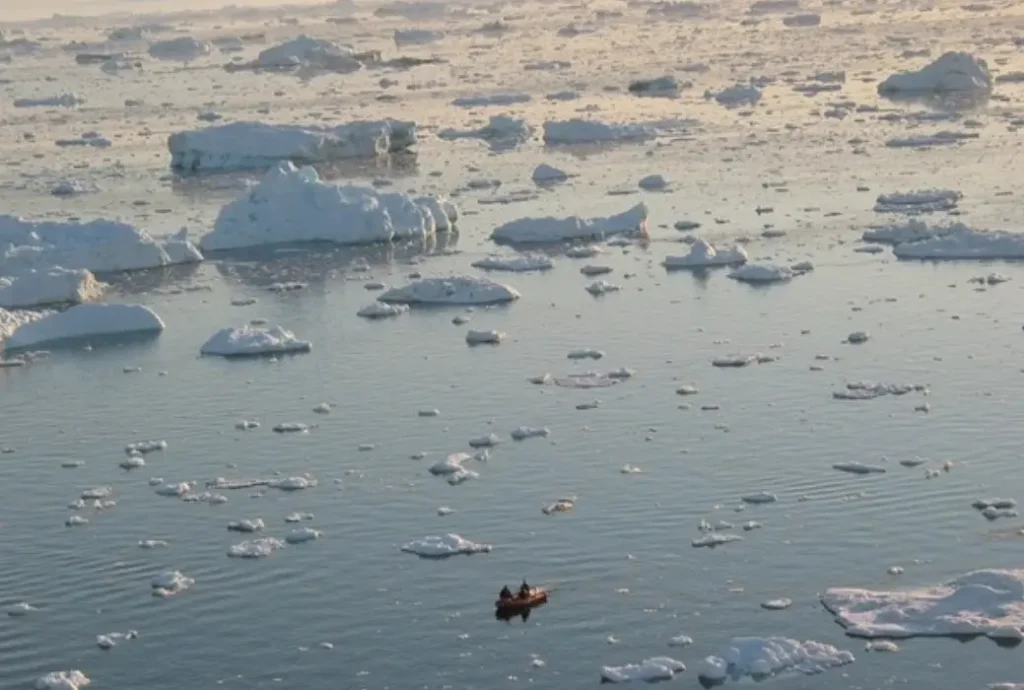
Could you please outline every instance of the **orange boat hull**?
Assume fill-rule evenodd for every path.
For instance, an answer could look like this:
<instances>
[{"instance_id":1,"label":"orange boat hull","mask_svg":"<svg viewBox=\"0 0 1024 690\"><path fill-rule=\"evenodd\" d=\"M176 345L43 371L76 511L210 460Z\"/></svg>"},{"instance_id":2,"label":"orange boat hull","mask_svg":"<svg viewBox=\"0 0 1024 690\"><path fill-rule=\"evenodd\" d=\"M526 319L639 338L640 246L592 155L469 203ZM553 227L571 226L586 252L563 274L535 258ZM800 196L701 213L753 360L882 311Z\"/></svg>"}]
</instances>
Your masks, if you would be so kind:
<instances>
[{"instance_id":1,"label":"orange boat hull","mask_svg":"<svg viewBox=\"0 0 1024 690\"><path fill-rule=\"evenodd\" d=\"M542 589L536 589L531 591L530 595L524 598L516 597L504 600L500 599L495 602L496 609L500 613L508 613L513 614L530 609L548 602L548 594L546 590Z\"/></svg>"}]
</instances>

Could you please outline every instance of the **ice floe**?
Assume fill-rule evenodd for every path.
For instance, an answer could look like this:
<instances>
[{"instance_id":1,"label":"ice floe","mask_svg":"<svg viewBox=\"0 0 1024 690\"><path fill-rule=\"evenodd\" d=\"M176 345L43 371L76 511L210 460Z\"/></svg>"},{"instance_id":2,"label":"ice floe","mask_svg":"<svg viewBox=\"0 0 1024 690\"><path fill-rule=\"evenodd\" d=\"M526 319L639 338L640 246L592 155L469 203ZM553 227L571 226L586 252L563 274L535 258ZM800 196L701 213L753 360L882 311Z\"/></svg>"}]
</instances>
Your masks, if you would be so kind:
<instances>
[{"instance_id":1,"label":"ice floe","mask_svg":"<svg viewBox=\"0 0 1024 690\"><path fill-rule=\"evenodd\" d=\"M451 276L419 279L405 286L391 289L381 294L378 299L385 303L437 305L484 305L511 302L520 299L520 293L513 288L487 279L469 276Z\"/></svg>"},{"instance_id":2,"label":"ice floe","mask_svg":"<svg viewBox=\"0 0 1024 690\"><path fill-rule=\"evenodd\" d=\"M844 400L867 400L889 395L895 395L899 396L914 392L926 393L928 389L926 385L920 384L889 384L866 381L855 381L846 383L846 389L833 392L833 398Z\"/></svg>"},{"instance_id":3,"label":"ice floe","mask_svg":"<svg viewBox=\"0 0 1024 690\"><path fill-rule=\"evenodd\" d=\"M632 94L637 96L648 97L676 98L683 89L693 85L687 82L681 84L674 76L669 75L648 79L637 80L630 83L627 90Z\"/></svg>"},{"instance_id":4,"label":"ice floe","mask_svg":"<svg viewBox=\"0 0 1024 690\"><path fill-rule=\"evenodd\" d=\"M426 558L442 558L462 554L469 555L490 552L494 548L490 545L474 543L456 534L446 534L441 536L430 536L407 543L401 547L401 551L414 554Z\"/></svg>"},{"instance_id":5,"label":"ice floe","mask_svg":"<svg viewBox=\"0 0 1024 690\"><path fill-rule=\"evenodd\" d=\"M39 98L23 98L14 100L13 104L15 108L23 108L44 107L48 108L59 107L75 107L85 103L85 99L71 92L65 92L55 96Z\"/></svg>"},{"instance_id":6,"label":"ice floe","mask_svg":"<svg viewBox=\"0 0 1024 690\"><path fill-rule=\"evenodd\" d=\"M66 311L54 313L19 327L6 339L5 346L8 350L35 347L45 344L91 337L112 336L158 332L164 330L164 323L150 308L141 305L119 304L83 304L72 307Z\"/></svg>"},{"instance_id":7,"label":"ice floe","mask_svg":"<svg viewBox=\"0 0 1024 690\"><path fill-rule=\"evenodd\" d=\"M284 542L278 539L271 537L264 537L258 539L248 540L232 546L228 549L227 556L235 558L245 558L249 559L264 558L269 556L275 551L285 546Z\"/></svg>"},{"instance_id":8,"label":"ice floe","mask_svg":"<svg viewBox=\"0 0 1024 690\"><path fill-rule=\"evenodd\" d=\"M824 643L812 641L801 642L797 640L780 637L734 637L720 654L707 657L701 664L699 675L702 680L718 683L728 680L739 681L746 679L760 680L789 673L815 675L830 669L848 665L855 660L853 654Z\"/></svg>"},{"instance_id":9,"label":"ice floe","mask_svg":"<svg viewBox=\"0 0 1024 690\"><path fill-rule=\"evenodd\" d=\"M601 671L601 680L605 683L623 683L635 681L654 682L672 679L676 674L684 672L686 668L682 662L668 657L654 657L645 660L638 664L629 664L622 666L604 666Z\"/></svg>"},{"instance_id":10,"label":"ice floe","mask_svg":"<svg viewBox=\"0 0 1024 690\"><path fill-rule=\"evenodd\" d=\"M984 635L991 638L1018 641L1024 638L1024 570L978 570L959 577L945 585L890 591L844 588L829 588L822 597L822 603L851 636L871 638L903 638L919 636L959 636Z\"/></svg>"},{"instance_id":11,"label":"ice floe","mask_svg":"<svg viewBox=\"0 0 1024 690\"><path fill-rule=\"evenodd\" d=\"M791 280L796 274L790 267L759 264L746 264L729 272L728 277L741 282L765 284L763 283L785 282Z\"/></svg>"},{"instance_id":12,"label":"ice floe","mask_svg":"<svg viewBox=\"0 0 1024 690\"><path fill-rule=\"evenodd\" d=\"M907 192L901 192L878 195L874 209L877 213L924 213L954 209L962 198L962 193L956 190L944 189L932 189Z\"/></svg>"},{"instance_id":13,"label":"ice floe","mask_svg":"<svg viewBox=\"0 0 1024 690\"><path fill-rule=\"evenodd\" d=\"M745 503L756 505L773 503L777 502L777 496L771 493L762 491L751 494L748 494L741 497L741 500Z\"/></svg>"},{"instance_id":14,"label":"ice floe","mask_svg":"<svg viewBox=\"0 0 1024 690\"><path fill-rule=\"evenodd\" d=\"M726 532L709 532L700 537L691 540L691 546L695 548L705 547L712 548L731 542L742 541L744 538L738 535Z\"/></svg>"},{"instance_id":15,"label":"ice floe","mask_svg":"<svg viewBox=\"0 0 1024 690\"><path fill-rule=\"evenodd\" d=\"M66 270L57 268L45 271L29 271L14 277L0 277L0 307L11 309L34 307L59 304L76 304L101 299L104 285L97 281L92 273L86 270Z\"/></svg>"},{"instance_id":16,"label":"ice floe","mask_svg":"<svg viewBox=\"0 0 1024 690\"><path fill-rule=\"evenodd\" d=\"M578 119L563 121L548 121L543 124L545 144L553 145L591 144L625 142L641 142L656 138L657 130L649 125L637 124L609 124L597 121L590 121Z\"/></svg>"},{"instance_id":17,"label":"ice floe","mask_svg":"<svg viewBox=\"0 0 1024 690\"><path fill-rule=\"evenodd\" d=\"M306 72L317 71L347 73L361 70L366 62L379 62L379 54L371 52L363 53L356 53L353 48L328 40L314 38L304 34L261 51L254 61L242 64L231 64L227 68L230 72L245 69L275 71L302 70Z\"/></svg>"},{"instance_id":18,"label":"ice floe","mask_svg":"<svg viewBox=\"0 0 1024 690\"><path fill-rule=\"evenodd\" d=\"M893 74L878 85L877 90L881 95L904 95L953 93L966 94L982 94L990 92L992 88L992 79L985 61L965 52L947 52L931 63L916 71Z\"/></svg>"},{"instance_id":19,"label":"ice floe","mask_svg":"<svg viewBox=\"0 0 1024 690\"><path fill-rule=\"evenodd\" d=\"M947 233L927 239L899 244L894 247L893 251L896 256L903 259L970 260L1003 259L1024 259L1024 233L993 231L989 232L972 230L967 228L956 228Z\"/></svg>"},{"instance_id":20,"label":"ice floe","mask_svg":"<svg viewBox=\"0 0 1024 690\"><path fill-rule=\"evenodd\" d=\"M885 473L887 469L881 466L865 464L857 461L837 463L832 465L833 469L847 473L860 475Z\"/></svg>"},{"instance_id":21,"label":"ice floe","mask_svg":"<svg viewBox=\"0 0 1024 690\"><path fill-rule=\"evenodd\" d=\"M402 193L379 193L371 188L332 184L321 181L317 172L311 167L297 168L287 161L269 171L257 185L240 198L222 208L212 231L201 238L200 246L207 250L228 250L267 245L307 242L328 242L343 245L376 243L404 239L421 239L433 235L441 225L446 230L457 215L450 202L422 203ZM435 218L435 211L442 212L443 218Z\"/></svg>"},{"instance_id":22,"label":"ice floe","mask_svg":"<svg viewBox=\"0 0 1024 690\"><path fill-rule=\"evenodd\" d=\"M719 104L728 108L748 107L756 105L762 99L762 93L760 89L752 84L736 84L732 86L716 92L709 91L705 92L705 98L713 99Z\"/></svg>"},{"instance_id":23,"label":"ice floe","mask_svg":"<svg viewBox=\"0 0 1024 690\"><path fill-rule=\"evenodd\" d=\"M6 612L9 617L23 617L28 615L37 610L37 608L25 602L21 602L12 605L7 608Z\"/></svg>"},{"instance_id":24,"label":"ice floe","mask_svg":"<svg viewBox=\"0 0 1024 690\"><path fill-rule=\"evenodd\" d=\"M471 264L473 267L487 270L517 272L524 272L548 270L554 267L554 263L551 258L546 255L538 253L525 253L520 255L510 256L502 256L492 255L476 261Z\"/></svg>"},{"instance_id":25,"label":"ice floe","mask_svg":"<svg viewBox=\"0 0 1024 690\"><path fill-rule=\"evenodd\" d=\"M586 219L575 216L564 218L545 217L541 218L531 217L518 219L504 224L494 229L491 235L492 240L499 243L522 244L556 243L587 239L601 239L622 234L645 233L648 211L646 204L641 203L621 213L605 217Z\"/></svg>"},{"instance_id":26,"label":"ice floe","mask_svg":"<svg viewBox=\"0 0 1024 690\"><path fill-rule=\"evenodd\" d=\"M516 441L520 441L532 438L542 438L550 435L550 429L546 427L533 427L521 426L513 430L510 434L511 438Z\"/></svg>"},{"instance_id":27,"label":"ice floe","mask_svg":"<svg viewBox=\"0 0 1024 690\"><path fill-rule=\"evenodd\" d=\"M520 104L529 102L531 98L528 94L522 93L496 93L492 94L484 94L460 97L453 100L452 105L459 107L469 108L495 106L504 106Z\"/></svg>"},{"instance_id":28,"label":"ice floe","mask_svg":"<svg viewBox=\"0 0 1024 690\"><path fill-rule=\"evenodd\" d=\"M531 176L532 181L538 185L552 185L566 181L569 177L568 173L547 164L541 163L534 170Z\"/></svg>"},{"instance_id":29,"label":"ice floe","mask_svg":"<svg viewBox=\"0 0 1024 690\"><path fill-rule=\"evenodd\" d=\"M169 61L190 62L211 55L215 49L210 42L198 40L190 36L185 36L152 43L148 51L150 56L157 59Z\"/></svg>"},{"instance_id":30,"label":"ice floe","mask_svg":"<svg viewBox=\"0 0 1024 690\"><path fill-rule=\"evenodd\" d=\"M504 340L506 336L504 332L492 329L490 330L469 330L464 338L469 345L492 344L497 345Z\"/></svg>"},{"instance_id":31,"label":"ice floe","mask_svg":"<svg viewBox=\"0 0 1024 690\"><path fill-rule=\"evenodd\" d=\"M316 540L323 536L323 532L306 527L301 527L293 530L286 536L285 541L289 544L298 544Z\"/></svg>"},{"instance_id":32,"label":"ice floe","mask_svg":"<svg viewBox=\"0 0 1024 690\"><path fill-rule=\"evenodd\" d=\"M180 571L166 571L154 577L151 583L152 591L154 596L167 597L183 592L195 584L195 580L182 574Z\"/></svg>"},{"instance_id":33,"label":"ice floe","mask_svg":"<svg viewBox=\"0 0 1024 690\"><path fill-rule=\"evenodd\" d=\"M490 116L489 123L477 129L469 130L445 129L438 132L437 136L444 140L471 139L479 139L487 142L492 150L499 151L511 149L529 140L532 135L532 128L523 120L504 115Z\"/></svg>"},{"instance_id":34,"label":"ice floe","mask_svg":"<svg viewBox=\"0 0 1024 690\"><path fill-rule=\"evenodd\" d=\"M0 259L0 271L9 276L18 275L30 270L47 271L58 267L68 270L86 270L96 273L111 273L161 267L181 263L194 263L202 260L202 255L187 239L187 233L162 242L156 240L145 231L124 223L105 220L96 220L85 223L74 221L33 221L7 215L0 217L0 247L7 247Z\"/></svg>"},{"instance_id":35,"label":"ice floe","mask_svg":"<svg viewBox=\"0 0 1024 690\"><path fill-rule=\"evenodd\" d=\"M972 233L971 229L962 223L938 224L930 224L915 218L912 218L901 224L871 228L863 233L862 239L867 242L896 245L941 237L948 235L960 233Z\"/></svg>"},{"instance_id":36,"label":"ice floe","mask_svg":"<svg viewBox=\"0 0 1024 690\"><path fill-rule=\"evenodd\" d=\"M621 291L622 287L604 280L598 280L586 286L584 290L595 296L599 296L614 292Z\"/></svg>"},{"instance_id":37,"label":"ice floe","mask_svg":"<svg viewBox=\"0 0 1024 690\"><path fill-rule=\"evenodd\" d=\"M288 353L310 352L312 346L310 342L297 339L293 333L279 326L255 327L247 325L240 327L228 327L220 330L208 339L201 347L200 352L206 355L217 355L227 357L238 357Z\"/></svg>"},{"instance_id":38,"label":"ice floe","mask_svg":"<svg viewBox=\"0 0 1024 690\"><path fill-rule=\"evenodd\" d=\"M685 255L666 256L662 264L666 269L694 269L743 264L748 260L747 254L743 248L737 245L730 249L717 249L704 239L698 239L691 244L689 253Z\"/></svg>"},{"instance_id":39,"label":"ice floe","mask_svg":"<svg viewBox=\"0 0 1024 690\"><path fill-rule=\"evenodd\" d=\"M48 673L35 679L33 686L36 690L81 690L90 685L91 681L84 673L78 670L70 670Z\"/></svg>"},{"instance_id":40,"label":"ice floe","mask_svg":"<svg viewBox=\"0 0 1024 690\"><path fill-rule=\"evenodd\" d=\"M405 304L388 304L378 301L365 306L358 310L357 315L363 318L372 319L381 319L398 316L409 311L409 306Z\"/></svg>"},{"instance_id":41,"label":"ice floe","mask_svg":"<svg viewBox=\"0 0 1024 690\"><path fill-rule=\"evenodd\" d=\"M563 512L569 512L575 509L576 497L564 497L558 499L542 508L542 512L546 515L551 515Z\"/></svg>"},{"instance_id":42,"label":"ice floe","mask_svg":"<svg viewBox=\"0 0 1024 690\"><path fill-rule=\"evenodd\" d=\"M234 531L246 533L259 532L263 531L265 525L262 519L256 518L258 519L244 519L228 523L227 528L230 531Z\"/></svg>"},{"instance_id":43,"label":"ice floe","mask_svg":"<svg viewBox=\"0 0 1024 690\"><path fill-rule=\"evenodd\" d=\"M192 171L203 170L230 170L271 167L279 162L313 163L356 158L372 158L406 150L416 144L416 126L413 122L390 120L358 121L331 127L308 125L277 125L258 122L238 122L197 130L177 132L168 137L172 168Z\"/></svg>"},{"instance_id":44,"label":"ice floe","mask_svg":"<svg viewBox=\"0 0 1024 690\"><path fill-rule=\"evenodd\" d=\"M768 610L783 610L792 606L792 600L788 598L779 598L775 599L767 600L761 603L761 608Z\"/></svg>"}]
</instances>

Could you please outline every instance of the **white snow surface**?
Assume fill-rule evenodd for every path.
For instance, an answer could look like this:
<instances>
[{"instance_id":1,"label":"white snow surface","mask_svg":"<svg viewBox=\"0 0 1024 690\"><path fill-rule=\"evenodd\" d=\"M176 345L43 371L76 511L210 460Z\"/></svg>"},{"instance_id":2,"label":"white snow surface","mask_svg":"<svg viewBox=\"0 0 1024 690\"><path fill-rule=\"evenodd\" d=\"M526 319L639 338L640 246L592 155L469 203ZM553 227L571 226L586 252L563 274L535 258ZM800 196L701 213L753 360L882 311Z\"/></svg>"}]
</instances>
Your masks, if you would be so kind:
<instances>
[{"instance_id":1,"label":"white snow surface","mask_svg":"<svg viewBox=\"0 0 1024 690\"><path fill-rule=\"evenodd\" d=\"M312 348L311 342L298 339L293 333L277 325L262 327L245 325L241 327L229 327L222 329L209 338L201 348L201 354L231 357L286 353L307 352Z\"/></svg>"},{"instance_id":2,"label":"white snow surface","mask_svg":"<svg viewBox=\"0 0 1024 690\"><path fill-rule=\"evenodd\" d=\"M605 217L586 219L575 216L565 218L543 217L527 217L508 222L494 229L491 235L492 240L499 243L520 244L558 243L584 239L600 239L621 234L631 234L645 231L648 212L646 204L641 203L621 213Z\"/></svg>"},{"instance_id":3,"label":"white snow surface","mask_svg":"<svg viewBox=\"0 0 1024 690\"><path fill-rule=\"evenodd\" d=\"M697 239L690 247L689 253L685 255L667 256L661 264L668 269L692 268L702 268L742 264L746 263L748 257L744 249L738 245L730 249L717 249L704 239Z\"/></svg>"},{"instance_id":4,"label":"white snow surface","mask_svg":"<svg viewBox=\"0 0 1024 690\"><path fill-rule=\"evenodd\" d=\"M947 52L934 61L919 70L894 74L880 83L877 88L879 94L888 95L934 93L954 93L983 94L991 91L993 82L986 61L965 52Z\"/></svg>"},{"instance_id":5,"label":"white snow surface","mask_svg":"<svg viewBox=\"0 0 1024 690\"><path fill-rule=\"evenodd\" d=\"M187 239L187 230L166 241L157 241L145 231L125 223L99 219L85 223L74 221L32 221L4 214L0 219L0 247L6 247L0 258L0 275L15 276L31 270L44 271L58 267L70 270L86 270L96 273L110 273L139 270L202 261L203 257L196 247Z\"/></svg>"},{"instance_id":6,"label":"white snow surface","mask_svg":"<svg viewBox=\"0 0 1024 690\"><path fill-rule=\"evenodd\" d=\"M603 667L601 673L601 682L612 683L622 683L635 681L652 682L668 680L672 679L676 674L684 672L686 668L683 663L669 657L654 657L645 660L638 664L630 664L616 667L612 666Z\"/></svg>"},{"instance_id":7,"label":"white snow surface","mask_svg":"<svg viewBox=\"0 0 1024 690\"><path fill-rule=\"evenodd\" d=\"M414 122L390 120L356 121L331 127L311 125L277 125L258 122L238 122L196 130L177 132L168 137L168 147L172 157L171 167L184 170L230 170L272 167L277 162L288 160L303 163L314 163L356 158L372 158L406 150L416 143L416 126Z\"/></svg>"},{"instance_id":8,"label":"white snow surface","mask_svg":"<svg viewBox=\"0 0 1024 690\"><path fill-rule=\"evenodd\" d=\"M5 343L7 349L35 347L43 344L94 336L106 336L163 331L164 324L160 317L147 306L128 304L82 304L61 312L57 312L21 326L11 334Z\"/></svg>"},{"instance_id":9,"label":"white snow surface","mask_svg":"<svg viewBox=\"0 0 1024 690\"><path fill-rule=\"evenodd\" d=\"M411 553L426 558L443 558L455 555L464 554L469 555L488 552L492 550L492 545L474 543L456 534L447 534L440 536L430 536L407 543L400 548L404 552Z\"/></svg>"},{"instance_id":10,"label":"white snow surface","mask_svg":"<svg viewBox=\"0 0 1024 690\"><path fill-rule=\"evenodd\" d=\"M308 242L328 242L341 245L352 245L427 238L435 233L439 225L450 226L458 214L450 202L435 198L429 203L401 193L379 193L373 188L325 183L312 167L296 168L291 162L284 162L269 171L258 184L241 197L222 208L212 231L201 238L200 245L207 251L237 249L256 246Z\"/></svg>"},{"instance_id":11,"label":"white snow surface","mask_svg":"<svg viewBox=\"0 0 1024 690\"><path fill-rule=\"evenodd\" d=\"M103 292L103 285L96 280L92 273L86 270L66 270L57 268L43 272L31 271L10 278L0 277L0 307L9 309L24 308L61 304L76 304L101 299Z\"/></svg>"},{"instance_id":12,"label":"white snow surface","mask_svg":"<svg viewBox=\"0 0 1024 690\"><path fill-rule=\"evenodd\" d=\"M854 655L824 643L812 641L801 642L797 640L780 637L740 637L732 639L720 654L707 657L702 663L699 675L702 679L719 682L729 679L738 681L745 678L758 680L787 673L814 675L830 669L847 665L854 661Z\"/></svg>"},{"instance_id":13,"label":"white snow surface","mask_svg":"<svg viewBox=\"0 0 1024 690\"><path fill-rule=\"evenodd\" d=\"M391 289L381 294L378 299L384 303L415 304L484 305L511 302L520 299L520 293L513 288L487 279L469 276L451 276L419 279L405 286Z\"/></svg>"},{"instance_id":14,"label":"white snow surface","mask_svg":"<svg viewBox=\"0 0 1024 690\"><path fill-rule=\"evenodd\" d=\"M829 588L821 598L823 604L850 636L870 638L904 638L918 636L984 635L995 639L1024 640L1024 570L978 570L961 576L942 586L886 591L849 588Z\"/></svg>"},{"instance_id":15,"label":"white snow surface","mask_svg":"<svg viewBox=\"0 0 1024 690\"><path fill-rule=\"evenodd\" d=\"M992 259L1024 259L1024 233L996 231L987 232L958 227L945 234L922 240L898 244L892 251L898 258L919 259L971 260Z\"/></svg>"}]
</instances>

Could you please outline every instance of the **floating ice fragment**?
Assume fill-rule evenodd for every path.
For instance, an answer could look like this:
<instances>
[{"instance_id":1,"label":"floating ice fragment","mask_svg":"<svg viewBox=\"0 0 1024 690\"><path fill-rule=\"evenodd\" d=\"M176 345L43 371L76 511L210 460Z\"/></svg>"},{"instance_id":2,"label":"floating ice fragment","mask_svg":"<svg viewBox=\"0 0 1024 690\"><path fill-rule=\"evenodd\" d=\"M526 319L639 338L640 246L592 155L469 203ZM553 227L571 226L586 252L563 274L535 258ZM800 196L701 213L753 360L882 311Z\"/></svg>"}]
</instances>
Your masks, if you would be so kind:
<instances>
[{"instance_id":1,"label":"floating ice fragment","mask_svg":"<svg viewBox=\"0 0 1024 690\"><path fill-rule=\"evenodd\" d=\"M402 552L411 553L426 558L443 558L455 555L464 554L469 555L488 552L492 550L492 545L474 543L455 534L448 534L440 536L430 536L410 542L401 547Z\"/></svg>"},{"instance_id":2,"label":"floating ice fragment","mask_svg":"<svg viewBox=\"0 0 1024 690\"><path fill-rule=\"evenodd\" d=\"M712 682L721 682L730 677L739 680L749 677L755 681L789 672L810 675L815 675L829 669L844 666L854 661L854 655L827 644L811 641L804 642L780 637L751 638L733 638L720 655L707 657L702 664L699 674L700 678Z\"/></svg>"},{"instance_id":3,"label":"floating ice fragment","mask_svg":"<svg viewBox=\"0 0 1024 690\"><path fill-rule=\"evenodd\" d=\"M602 668L601 675L602 682L611 683L623 683L635 681L653 682L673 679L674 675L684 672L686 668L683 663L668 657L654 657L643 661L639 664L632 664L616 667L607 666Z\"/></svg>"},{"instance_id":4,"label":"floating ice fragment","mask_svg":"<svg viewBox=\"0 0 1024 690\"><path fill-rule=\"evenodd\" d=\"M491 344L497 345L507 336L504 332L496 330L469 330L466 335L466 341L468 345Z\"/></svg>"},{"instance_id":5,"label":"floating ice fragment","mask_svg":"<svg viewBox=\"0 0 1024 690\"><path fill-rule=\"evenodd\" d=\"M274 551L284 547L284 542L275 538L269 537L265 537L257 539L244 541L236 545L231 546L226 554L230 557L251 559L262 558L270 556Z\"/></svg>"},{"instance_id":6,"label":"floating ice fragment","mask_svg":"<svg viewBox=\"0 0 1024 690\"><path fill-rule=\"evenodd\" d=\"M154 596L163 597L168 597L184 591L195 584L195 580L184 575L178 571L166 571L154 577L151 584Z\"/></svg>"}]
</instances>

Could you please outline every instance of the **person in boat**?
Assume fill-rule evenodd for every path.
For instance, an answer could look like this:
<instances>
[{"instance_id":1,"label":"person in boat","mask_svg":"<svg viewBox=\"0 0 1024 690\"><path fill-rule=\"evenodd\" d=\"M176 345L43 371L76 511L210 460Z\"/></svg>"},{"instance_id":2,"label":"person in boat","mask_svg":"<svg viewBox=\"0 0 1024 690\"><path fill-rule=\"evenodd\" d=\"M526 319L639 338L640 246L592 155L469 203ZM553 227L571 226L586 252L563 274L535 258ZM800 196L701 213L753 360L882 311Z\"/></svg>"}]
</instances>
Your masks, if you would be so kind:
<instances>
[{"instance_id":1,"label":"person in boat","mask_svg":"<svg viewBox=\"0 0 1024 690\"><path fill-rule=\"evenodd\" d=\"M507 585L502 588L499 594L499 599L503 601L509 600L513 598L512 592L510 590Z\"/></svg>"},{"instance_id":2,"label":"person in boat","mask_svg":"<svg viewBox=\"0 0 1024 690\"><path fill-rule=\"evenodd\" d=\"M531 594L532 590L531 588L524 579L521 586L519 590L519 597L524 599L528 598Z\"/></svg>"}]
</instances>

